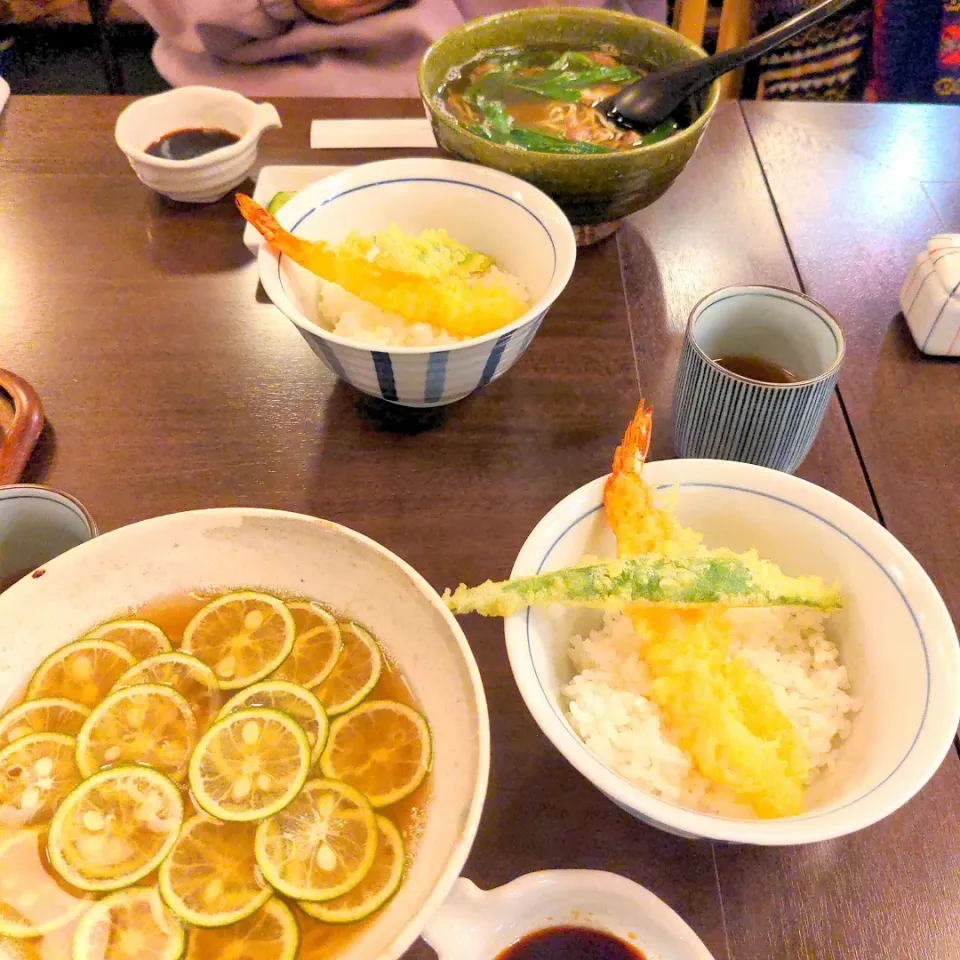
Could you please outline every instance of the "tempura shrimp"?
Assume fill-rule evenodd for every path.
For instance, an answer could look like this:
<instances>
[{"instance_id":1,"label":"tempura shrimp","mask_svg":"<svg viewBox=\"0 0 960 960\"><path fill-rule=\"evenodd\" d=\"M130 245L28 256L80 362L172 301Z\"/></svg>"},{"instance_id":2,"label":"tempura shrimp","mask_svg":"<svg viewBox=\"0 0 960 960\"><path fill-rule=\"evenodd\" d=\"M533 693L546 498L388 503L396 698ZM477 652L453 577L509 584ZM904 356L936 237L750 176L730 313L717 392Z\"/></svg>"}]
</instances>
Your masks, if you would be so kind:
<instances>
[{"instance_id":1,"label":"tempura shrimp","mask_svg":"<svg viewBox=\"0 0 960 960\"><path fill-rule=\"evenodd\" d=\"M651 553L669 554L672 546L686 546L694 550L699 540L699 535L682 527L670 513L655 506L650 488L640 475L649 450L652 430L652 408L641 398L636 412L615 452L611 472L605 484L603 500L608 522L616 538L618 556L623 557Z\"/></svg>"},{"instance_id":2,"label":"tempura shrimp","mask_svg":"<svg viewBox=\"0 0 960 960\"><path fill-rule=\"evenodd\" d=\"M285 230L271 214L248 196L239 193L234 197L241 213L275 249L309 271L386 312L399 316L409 322L427 322L457 337L472 337L491 332L519 318L527 308L504 284L488 283L472 285L460 276L428 277L373 261L369 257L347 254L322 241L310 242Z\"/></svg>"},{"instance_id":3,"label":"tempura shrimp","mask_svg":"<svg viewBox=\"0 0 960 960\"><path fill-rule=\"evenodd\" d=\"M737 798L751 805L761 817L791 815L801 810L803 785L809 771L808 757L797 732L777 706L769 683L747 662L729 653L728 605L722 603L693 610L630 606L625 611L641 641L641 654L654 679L652 698L664 713L682 748L690 754L700 772L713 784L733 791ZM652 411L642 400L614 455L611 474L605 485L604 504L620 557L649 553L674 556L695 553L702 557L719 554L699 547L699 535L681 526L669 512L654 506L651 489L640 475L651 441Z\"/></svg>"}]
</instances>

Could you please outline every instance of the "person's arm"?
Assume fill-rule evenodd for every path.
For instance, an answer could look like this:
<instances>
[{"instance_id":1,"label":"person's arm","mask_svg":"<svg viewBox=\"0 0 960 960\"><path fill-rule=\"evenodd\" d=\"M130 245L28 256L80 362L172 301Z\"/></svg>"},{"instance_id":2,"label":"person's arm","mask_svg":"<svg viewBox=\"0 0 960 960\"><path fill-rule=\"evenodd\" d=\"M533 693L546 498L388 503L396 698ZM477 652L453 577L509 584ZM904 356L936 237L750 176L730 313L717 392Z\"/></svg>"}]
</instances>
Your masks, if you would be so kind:
<instances>
[{"instance_id":1,"label":"person's arm","mask_svg":"<svg viewBox=\"0 0 960 960\"><path fill-rule=\"evenodd\" d=\"M287 34L296 22L318 21L333 24L341 24L381 11L396 0L127 0L130 6L146 19L161 38L188 52L211 54L228 59L235 50L251 42L267 40Z\"/></svg>"}]
</instances>

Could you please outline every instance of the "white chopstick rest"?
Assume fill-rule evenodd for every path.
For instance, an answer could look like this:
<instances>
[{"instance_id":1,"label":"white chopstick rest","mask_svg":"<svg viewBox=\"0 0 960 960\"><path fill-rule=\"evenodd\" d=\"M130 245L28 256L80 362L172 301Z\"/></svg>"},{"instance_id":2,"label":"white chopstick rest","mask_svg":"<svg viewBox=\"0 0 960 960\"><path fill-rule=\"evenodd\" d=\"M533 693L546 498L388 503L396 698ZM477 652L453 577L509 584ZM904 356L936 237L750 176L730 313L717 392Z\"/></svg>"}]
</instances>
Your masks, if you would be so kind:
<instances>
[{"instance_id":1,"label":"white chopstick rest","mask_svg":"<svg viewBox=\"0 0 960 960\"><path fill-rule=\"evenodd\" d=\"M920 350L925 354L939 356L960 356L960 234L940 234L933 237L916 259L912 271L900 292L900 304L912 336Z\"/></svg>"},{"instance_id":2,"label":"white chopstick rest","mask_svg":"<svg viewBox=\"0 0 960 960\"><path fill-rule=\"evenodd\" d=\"M386 148L435 148L437 144L428 119L409 118L405 119L316 120L311 123L310 147L315 149Z\"/></svg>"}]
</instances>

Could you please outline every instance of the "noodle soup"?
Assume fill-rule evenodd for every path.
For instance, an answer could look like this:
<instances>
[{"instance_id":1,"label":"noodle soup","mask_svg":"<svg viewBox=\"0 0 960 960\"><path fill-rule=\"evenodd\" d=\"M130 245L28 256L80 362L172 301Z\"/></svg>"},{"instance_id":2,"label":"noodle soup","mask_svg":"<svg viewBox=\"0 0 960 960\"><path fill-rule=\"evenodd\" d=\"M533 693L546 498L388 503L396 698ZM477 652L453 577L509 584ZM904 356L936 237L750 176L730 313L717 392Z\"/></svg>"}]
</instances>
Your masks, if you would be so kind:
<instances>
[{"instance_id":1,"label":"noodle soup","mask_svg":"<svg viewBox=\"0 0 960 960\"><path fill-rule=\"evenodd\" d=\"M129 617L105 624L51 654L30 678L25 691L0 714L0 960L223 960L316 960L341 956L398 889L419 845L430 788L430 731L409 686L376 641L360 624L336 619L322 604L245 591L220 596L182 595L150 603Z\"/></svg>"},{"instance_id":2,"label":"noodle soup","mask_svg":"<svg viewBox=\"0 0 960 960\"><path fill-rule=\"evenodd\" d=\"M551 46L524 48L507 47L483 52L452 73L437 95L446 112L465 129L485 139L540 152L576 154L600 154L623 151L661 141L680 129L680 118L672 117L645 133L624 130L607 119L595 106L647 72L612 44L601 44L594 50L568 50Z\"/></svg>"}]
</instances>

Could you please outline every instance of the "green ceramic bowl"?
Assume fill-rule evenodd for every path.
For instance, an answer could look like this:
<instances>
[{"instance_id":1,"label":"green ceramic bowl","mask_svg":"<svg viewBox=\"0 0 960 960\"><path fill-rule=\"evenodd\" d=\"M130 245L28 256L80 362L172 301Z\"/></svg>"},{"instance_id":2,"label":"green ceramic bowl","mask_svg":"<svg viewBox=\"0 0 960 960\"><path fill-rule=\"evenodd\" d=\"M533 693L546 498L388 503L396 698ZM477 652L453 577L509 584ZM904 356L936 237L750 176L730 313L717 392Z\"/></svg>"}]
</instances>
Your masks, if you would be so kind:
<instances>
[{"instance_id":1,"label":"green ceramic bowl","mask_svg":"<svg viewBox=\"0 0 960 960\"><path fill-rule=\"evenodd\" d=\"M490 166L529 181L555 199L575 226L592 226L618 220L656 201L666 190L689 161L718 102L720 86L716 83L698 99L695 121L660 143L602 155L570 155L528 151L515 145L493 143L464 130L444 111L437 94L448 74L487 48L529 45L533 37L537 44L584 49L609 42L651 69L679 62L690 62L705 56L703 50L672 29L635 16L606 10L560 7L544 9L521 9L471 21L439 38L425 53L419 72L419 87L439 145L449 156Z\"/></svg>"}]
</instances>

